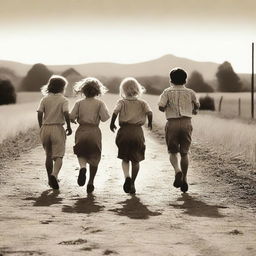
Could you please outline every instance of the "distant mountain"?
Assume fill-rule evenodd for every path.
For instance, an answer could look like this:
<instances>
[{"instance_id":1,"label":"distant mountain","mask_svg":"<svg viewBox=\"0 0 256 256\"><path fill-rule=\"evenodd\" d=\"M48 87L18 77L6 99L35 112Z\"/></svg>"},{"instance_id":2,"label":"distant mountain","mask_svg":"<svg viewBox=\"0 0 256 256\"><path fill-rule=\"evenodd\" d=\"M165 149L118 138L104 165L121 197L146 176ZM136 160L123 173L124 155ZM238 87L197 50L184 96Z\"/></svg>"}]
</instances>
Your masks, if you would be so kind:
<instances>
[{"instance_id":1,"label":"distant mountain","mask_svg":"<svg viewBox=\"0 0 256 256\"><path fill-rule=\"evenodd\" d=\"M168 54L157 59L152 60L139 63L129 64L107 63L91 63L75 65L47 65L48 68L55 73L60 74L69 69L72 68L82 75L84 77L90 76L113 77L120 77L133 76L138 77L153 76L157 76L168 77L169 71L174 67L178 66L184 68L190 75L193 71L197 71L201 73L206 81L213 80L216 78L215 75L217 71L219 64L211 62L201 62L195 61L185 58L183 58ZM15 62L7 61L0 61L0 67L5 67L10 68L16 72L19 76L25 76L28 71L33 65L29 65Z\"/></svg>"},{"instance_id":2,"label":"distant mountain","mask_svg":"<svg viewBox=\"0 0 256 256\"><path fill-rule=\"evenodd\" d=\"M16 89L18 89L20 85L21 81L22 78L17 75L13 70L5 67L0 67L0 80L7 80L11 81L11 82L15 88Z\"/></svg>"},{"instance_id":3,"label":"distant mountain","mask_svg":"<svg viewBox=\"0 0 256 256\"><path fill-rule=\"evenodd\" d=\"M111 77L116 76L120 77L133 76L137 77L146 76L168 76L170 70L177 66L184 68L189 74L193 71L196 70L203 74L203 75L206 80L214 78L219 64L211 62L199 62L184 58L177 57L173 55L166 55L162 57L157 59L139 63L129 64L107 63L91 63L76 65L72 65L71 67L75 68L79 73L85 76L100 76ZM67 68L66 64L65 66L49 66L50 69L56 72L62 71Z\"/></svg>"},{"instance_id":4,"label":"distant mountain","mask_svg":"<svg viewBox=\"0 0 256 256\"><path fill-rule=\"evenodd\" d=\"M15 71L15 73L19 76L24 77L28 71L28 70L33 66L29 64L25 64L18 62L10 61L0 60L0 65L1 69L2 67L10 69Z\"/></svg>"}]
</instances>

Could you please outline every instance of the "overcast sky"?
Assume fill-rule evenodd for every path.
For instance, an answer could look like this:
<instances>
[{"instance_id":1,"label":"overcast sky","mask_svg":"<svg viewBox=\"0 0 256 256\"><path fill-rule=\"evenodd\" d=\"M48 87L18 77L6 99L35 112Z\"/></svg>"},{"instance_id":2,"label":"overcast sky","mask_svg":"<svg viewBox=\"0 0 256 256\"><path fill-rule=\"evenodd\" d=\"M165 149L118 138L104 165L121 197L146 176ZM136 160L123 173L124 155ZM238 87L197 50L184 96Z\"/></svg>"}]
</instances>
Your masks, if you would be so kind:
<instances>
[{"instance_id":1,"label":"overcast sky","mask_svg":"<svg viewBox=\"0 0 256 256\"><path fill-rule=\"evenodd\" d=\"M169 0L139 0L135 1L127 0L1 0L0 15L0 24L1 38L0 43L1 59L13 60L28 63L42 62L46 64L61 64L95 62L109 62L130 63L148 60L169 54L201 61L211 61L220 63L226 60L230 61L237 72L250 72L250 65L251 59L250 52L251 43L256 37L256 1L252 0Z\"/></svg>"}]
</instances>

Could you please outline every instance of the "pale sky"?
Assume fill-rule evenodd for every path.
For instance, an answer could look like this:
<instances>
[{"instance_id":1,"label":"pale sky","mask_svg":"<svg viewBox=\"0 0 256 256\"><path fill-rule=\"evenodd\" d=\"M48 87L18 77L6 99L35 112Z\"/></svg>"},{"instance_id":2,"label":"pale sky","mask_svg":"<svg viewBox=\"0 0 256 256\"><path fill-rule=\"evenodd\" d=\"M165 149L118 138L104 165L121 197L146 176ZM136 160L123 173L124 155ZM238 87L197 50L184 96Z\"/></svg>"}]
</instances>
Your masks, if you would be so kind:
<instances>
[{"instance_id":1,"label":"pale sky","mask_svg":"<svg viewBox=\"0 0 256 256\"><path fill-rule=\"evenodd\" d=\"M178 56L200 61L211 61L220 63L226 60L231 62L236 72L251 72L251 42L256 40L256 0L182 0L139 0L135 1L129 0L19 0L1 0L0 19L1 41L0 39L1 59L17 61L32 64L38 62L49 64L75 64L93 62L107 62L130 63L139 62L160 57L166 54L172 54Z\"/></svg>"}]
</instances>

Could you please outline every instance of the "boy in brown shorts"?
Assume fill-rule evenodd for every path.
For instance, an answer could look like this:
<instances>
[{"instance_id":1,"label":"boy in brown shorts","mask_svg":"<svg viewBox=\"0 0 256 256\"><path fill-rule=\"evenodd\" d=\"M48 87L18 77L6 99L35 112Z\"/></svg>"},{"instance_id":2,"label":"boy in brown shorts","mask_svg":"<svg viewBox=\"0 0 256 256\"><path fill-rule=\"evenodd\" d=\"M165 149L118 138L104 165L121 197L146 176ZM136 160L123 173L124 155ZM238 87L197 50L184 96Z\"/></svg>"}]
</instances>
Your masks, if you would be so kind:
<instances>
[{"instance_id":1,"label":"boy in brown shorts","mask_svg":"<svg viewBox=\"0 0 256 256\"><path fill-rule=\"evenodd\" d=\"M167 121L165 131L166 142L170 156L170 161L175 171L175 179L173 184L175 188L180 188L182 192L186 192L188 190L187 177L187 173L189 162L188 155L191 142L192 126L191 122L192 114L196 114L200 106L194 91L185 87L187 76L186 72L180 68L174 68L170 73L170 81L172 85L168 88L164 90L160 97L158 105L160 111L165 112L166 117ZM179 167L178 157L178 153L180 153L181 158Z\"/></svg>"}]
</instances>

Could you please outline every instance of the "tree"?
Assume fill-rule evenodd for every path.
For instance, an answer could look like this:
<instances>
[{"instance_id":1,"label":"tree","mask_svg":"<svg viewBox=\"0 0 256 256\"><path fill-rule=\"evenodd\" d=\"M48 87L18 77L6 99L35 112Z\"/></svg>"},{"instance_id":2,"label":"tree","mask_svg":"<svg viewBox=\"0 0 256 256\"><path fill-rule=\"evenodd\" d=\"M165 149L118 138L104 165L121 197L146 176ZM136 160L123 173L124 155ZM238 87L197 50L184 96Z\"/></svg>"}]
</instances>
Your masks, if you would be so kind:
<instances>
[{"instance_id":1,"label":"tree","mask_svg":"<svg viewBox=\"0 0 256 256\"><path fill-rule=\"evenodd\" d=\"M192 89L197 92L213 92L213 88L208 84L204 81L203 76L197 71L193 71L191 74L189 80L188 78L187 87L191 89Z\"/></svg>"},{"instance_id":2,"label":"tree","mask_svg":"<svg viewBox=\"0 0 256 256\"><path fill-rule=\"evenodd\" d=\"M12 83L8 80L0 80L0 105L11 104L17 103L16 102L16 96L15 89Z\"/></svg>"},{"instance_id":3,"label":"tree","mask_svg":"<svg viewBox=\"0 0 256 256\"><path fill-rule=\"evenodd\" d=\"M46 84L53 73L50 71L48 69L45 65L41 64L35 64L28 72L26 76L23 80L21 86L21 90L24 91L39 91L42 86Z\"/></svg>"},{"instance_id":4,"label":"tree","mask_svg":"<svg viewBox=\"0 0 256 256\"><path fill-rule=\"evenodd\" d=\"M218 71L217 71L216 75L218 82L218 90L222 92L240 92L242 88L242 82L241 82L239 77L234 71L230 63L226 61L218 67Z\"/></svg>"}]
</instances>

